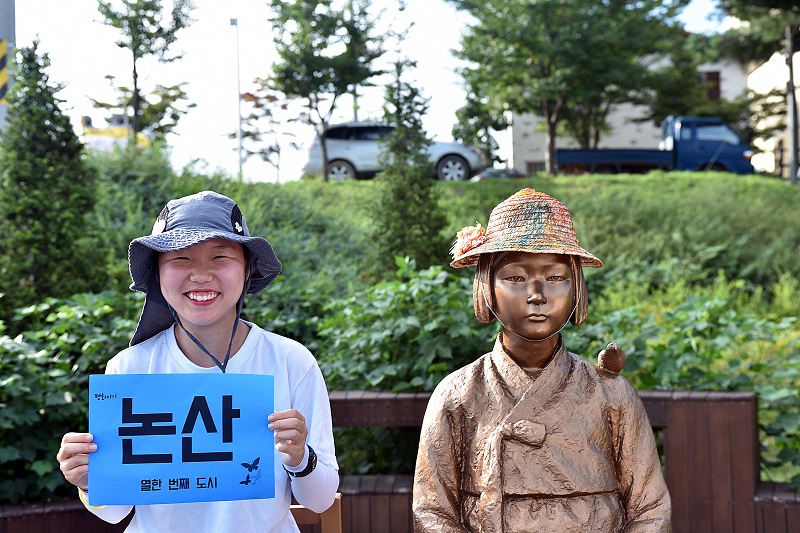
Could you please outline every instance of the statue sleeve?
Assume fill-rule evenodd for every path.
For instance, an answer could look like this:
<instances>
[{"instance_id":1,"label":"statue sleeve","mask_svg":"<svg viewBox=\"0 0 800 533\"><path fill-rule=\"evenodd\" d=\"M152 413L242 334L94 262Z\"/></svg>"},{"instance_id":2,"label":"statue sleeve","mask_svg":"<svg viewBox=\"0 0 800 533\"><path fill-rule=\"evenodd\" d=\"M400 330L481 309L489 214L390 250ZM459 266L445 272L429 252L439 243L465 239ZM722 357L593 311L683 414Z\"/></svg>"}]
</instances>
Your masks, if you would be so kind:
<instances>
[{"instance_id":1,"label":"statue sleeve","mask_svg":"<svg viewBox=\"0 0 800 533\"><path fill-rule=\"evenodd\" d=\"M467 530L461 525L461 488L463 448L462 435L458 417L450 407L441 391L444 387L440 384L428 404L422 427L415 471L413 493L413 515L415 532L463 532Z\"/></svg>"},{"instance_id":2,"label":"statue sleeve","mask_svg":"<svg viewBox=\"0 0 800 533\"><path fill-rule=\"evenodd\" d=\"M617 428L619 488L626 510L627 522L623 533L668 533L672 532L671 521L671 501L663 475L653 432L643 403L631 385L625 381L629 399L622 403L619 422Z\"/></svg>"}]
</instances>

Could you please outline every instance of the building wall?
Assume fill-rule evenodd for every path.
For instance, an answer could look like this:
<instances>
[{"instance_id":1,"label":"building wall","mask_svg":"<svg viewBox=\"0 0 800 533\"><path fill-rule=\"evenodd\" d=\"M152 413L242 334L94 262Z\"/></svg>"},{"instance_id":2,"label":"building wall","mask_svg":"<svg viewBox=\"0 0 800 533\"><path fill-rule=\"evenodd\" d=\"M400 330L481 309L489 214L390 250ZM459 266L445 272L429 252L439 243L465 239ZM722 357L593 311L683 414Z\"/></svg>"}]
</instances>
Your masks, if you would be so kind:
<instances>
[{"instance_id":1,"label":"building wall","mask_svg":"<svg viewBox=\"0 0 800 533\"><path fill-rule=\"evenodd\" d=\"M785 120L787 127L782 133L764 141L758 140L754 142L755 154L752 161L756 170L778 175L789 178L790 164L791 134L790 130L791 124L790 109L787 109ZM789 73L785 54L777 51L768 61L757 68L748 76L748 88L753 91L764 94L773 89L786 87L788 81ZM800 91L797 86L798 72L800 72L800 54L795 54L793 66L795 77L795 97L800 99Z\"/></svg>"},{"instance_id":2,"label":"building wall","mask_svg":"<svg viewBox=\"0 0 800 533\"><path fill-rule=\"evenodd\" d=\"M698 73L716 72L720 72L720 95L722 99L732 101L747 95L748 87L748 74L744 65L733 59L723 59L718 62L714 63L700 65L698 68Z\"/></svg>"}]
</instances>

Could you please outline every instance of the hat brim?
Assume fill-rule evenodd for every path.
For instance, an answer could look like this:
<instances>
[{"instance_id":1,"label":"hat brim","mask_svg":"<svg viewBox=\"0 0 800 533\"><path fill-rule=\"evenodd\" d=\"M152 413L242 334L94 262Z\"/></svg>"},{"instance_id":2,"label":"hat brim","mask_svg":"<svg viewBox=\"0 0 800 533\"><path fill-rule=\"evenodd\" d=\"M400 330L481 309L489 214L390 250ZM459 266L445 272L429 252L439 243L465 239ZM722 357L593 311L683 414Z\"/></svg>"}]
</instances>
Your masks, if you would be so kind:
<instances>
[{"instance_id":1,"label":"hat brim","mask_svg":"<svg viewBox=\"0 0 800 533\"><path fill-rule=\"evenodd\" d=\"M140 237L131 242L128 253L130 274L132 279L131 289L146 292L151 278L154 252L169 252L182 250L212 239L220 238L240 243L248 248L253 269L247 293L255 294L269 286L282 270L282 266L269 242L260 237L244 236L229 232L219 231L210 231L206 229L177 228L168 232Z\"/></svg>"},{"instance_id":2,"label":"hat brim","mask_svg":"<svg viewBox=\"0 0 800 533\"><path fill-rule=\"evenodd\" d=\"M485 254L499 252L508 252L519 251L531 253L547 253L569 255L580 257L582 267L600 268L604 265L601 260L581 247L577 246L561 245L557 246L547 245L538 246L529 244L517 247L512 243L507 242L500 245L494 242L487 242L469 251L451 262L450 266L454 268L462 268L477 265L481 254Z\"/></svg>"}]
</instances>

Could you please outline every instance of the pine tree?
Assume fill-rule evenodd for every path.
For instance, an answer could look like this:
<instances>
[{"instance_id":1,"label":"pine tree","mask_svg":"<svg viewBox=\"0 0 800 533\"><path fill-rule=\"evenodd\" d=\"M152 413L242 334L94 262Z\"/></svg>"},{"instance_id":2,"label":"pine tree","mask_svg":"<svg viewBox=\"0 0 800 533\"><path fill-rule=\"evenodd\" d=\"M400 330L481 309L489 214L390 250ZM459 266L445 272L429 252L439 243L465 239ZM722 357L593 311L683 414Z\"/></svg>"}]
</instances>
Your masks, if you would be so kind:
<instances>
[{"instance_id":1,"label":"pine tree","mask_svg":"<svg viewBox=\"0 0 800 533\"><path fill-rule=\"evenodd\" d=\"M91 232L87 225L95 203L96 175L83 158L83 146L76 135L68 118L59 107L60 101L55 95L61 87L51 83L45 71L49 65L48 57L37 55L38 41L31 46L19 50L14 68L15 82L10 92L6 128L0 135L0 269L1 317L7 320L17 307L36 303L49 296L66 296L92 289L102 277L103 266L98 259L99 252L89 241Z\"/></svg>"},{"instance_id":2,"label":"pine tree","mask_svg":"<svg viewBox=\"0 0 800 533\"><path fill-rule=\"evenodd\" d=\"M422 97L419 89L401 80L404 69L415 66L415 62L401 61L395 64L395 80L388 86L384 111L385 117L394 127L393 132L382 140L383 164L384 171L378 176L382 193L375 207L373 216L375 223L374 236L376 260L373 264L378 268L395 269L395 256L413 258L419 268L447 263L447 246L442 231L446 223L445 215L439 206L433 167L426 153L426 149L431 143L422 126L422 117L428 110L428 100Z\"/></svg>"}]
</instances>

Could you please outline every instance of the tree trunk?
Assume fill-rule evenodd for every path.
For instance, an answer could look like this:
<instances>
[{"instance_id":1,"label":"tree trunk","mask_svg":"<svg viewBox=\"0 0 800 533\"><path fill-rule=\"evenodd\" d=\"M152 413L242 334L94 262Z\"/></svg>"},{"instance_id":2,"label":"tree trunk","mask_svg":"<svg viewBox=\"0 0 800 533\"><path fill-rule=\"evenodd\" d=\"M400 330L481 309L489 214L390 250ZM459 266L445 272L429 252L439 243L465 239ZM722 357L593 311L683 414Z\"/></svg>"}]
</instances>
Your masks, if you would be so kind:
<instances>
[{"instance_id":1,"label":"tree trunk","mask_svg":"<svg viewBox=\"0 0 800 533\"><path fill-rule=\"evenodd\" d=\"M134 57L133 68L133 79L132 106L131 128L132 132L129 139L129 144L132 142L135 146L137 134L141 131L140 118L140 95L138 85L138 74L136 64L136 60Z\"/></svg>"},{"instance_id":2,"label":"tree trunk","mask_svg":"<svg viewBox=\"0 0 800 533\"><path fill-rule=\"evenodd\" d=\"M321 131L319 135L320 143L321 154L322 164L322 181L327 183L328 179L327 169L328 165L328 159L326 139L326 132L327 128L325 124L320 127Z\"/></svg>"},{"instance_id":3,"label":"tree trunk","mask_svg":"<svg viewBox=\"0 0 800 533\"><path fill-rule=\"evenodd\" d=\"M543 116L547 125L547 140L546 138L547 149L545 153L545 169L547 173L551 175L555 174L556 164L556 145L557 125L560 118L560 111L563 101L563 97L555 101L550 100L546 100L543 105Z\"/></svg>"}]
</instances>

